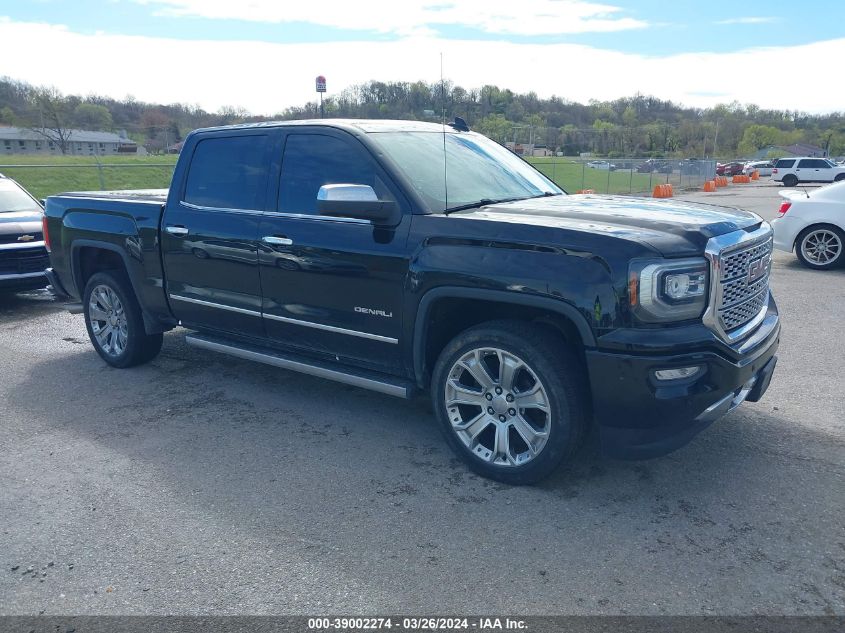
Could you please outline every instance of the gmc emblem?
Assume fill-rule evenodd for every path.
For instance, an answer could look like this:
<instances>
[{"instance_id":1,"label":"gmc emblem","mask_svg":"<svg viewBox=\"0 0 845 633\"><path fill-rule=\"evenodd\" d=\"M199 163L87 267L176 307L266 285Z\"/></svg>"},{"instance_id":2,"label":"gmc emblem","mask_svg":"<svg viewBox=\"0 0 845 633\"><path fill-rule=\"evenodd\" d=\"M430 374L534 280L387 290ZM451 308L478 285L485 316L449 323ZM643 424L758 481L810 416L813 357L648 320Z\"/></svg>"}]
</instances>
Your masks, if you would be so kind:
<instances>
[{"instance_id":1,"label":"gmc emblem","mask_svg":"<svg viewBox=\"0 0 845 633\"><path fill-rule=\"evenodd\" d=\"M748 267L747 285L755 282L765 275L771 262L771 254L768 254L760 258L751 262Z\"/></svg>"}]
</instances>

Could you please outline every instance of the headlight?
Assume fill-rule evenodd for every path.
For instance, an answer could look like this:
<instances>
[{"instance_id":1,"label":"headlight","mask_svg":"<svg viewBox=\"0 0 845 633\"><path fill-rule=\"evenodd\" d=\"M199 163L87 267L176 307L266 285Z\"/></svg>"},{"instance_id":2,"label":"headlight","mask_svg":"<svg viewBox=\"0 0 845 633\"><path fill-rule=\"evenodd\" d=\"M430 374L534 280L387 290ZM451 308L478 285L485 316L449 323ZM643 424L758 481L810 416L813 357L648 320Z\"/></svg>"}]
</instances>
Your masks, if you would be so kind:
<instances>
[{"instance_id":1,"label":"headlight","mask_svg":"<svg viewBox=\"0 0 845 633\"><path fill-rule=\"evenodd\" d=\"M629 276L629 301L635 315L641 320L647 322L669 322L700 318L707 304L709 269L706 260L700 258L679 260L636 261L631 264Z\"/></svg>"}]
</instances>

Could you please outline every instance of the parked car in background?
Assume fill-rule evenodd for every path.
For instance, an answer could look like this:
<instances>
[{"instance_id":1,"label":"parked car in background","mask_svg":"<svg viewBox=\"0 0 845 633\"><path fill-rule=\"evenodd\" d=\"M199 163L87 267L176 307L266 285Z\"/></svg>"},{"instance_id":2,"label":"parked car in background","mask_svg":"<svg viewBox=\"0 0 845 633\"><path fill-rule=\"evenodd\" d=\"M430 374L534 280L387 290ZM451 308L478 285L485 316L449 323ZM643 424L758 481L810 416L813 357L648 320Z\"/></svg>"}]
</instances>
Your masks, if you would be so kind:
<instances>
[{"instance_id":1,"label":"parked car in background","mask_svg":"<svg viewBox=\"0 0 845 633\"><path fill-rule=\"evenodd\" d=\"M812 191L786 190L778 192L784 200L779 209L778 216L771 224L774 230L774 245L777 249L789 252L794 252L801 263L812 269L828 269L840 266L844 263L843 250L845 246L845 180Z\"/></svg>"},{"instance_id":2,"label":"parked car in background","mask_svg":"<svg viewBox=\"0 0 845 633\"><path fill-rule=\"evenodd\" d=\"M637 173L672 173L673 167L669 161L658 159L648 159L637 168Z\"/></svg>"},{"instance_id":3,"label":"parked car in background","mask_svg":"<svg viewBox=\"0 0 845 633\"><path fill-rule=\"evenodd\" d=\"M750 161L743 166L743 174L750 176L756 170L761 177L768 177L772 175L774 164L772 161Z\"/></svg>"},{"instance_id":4,"label":"parked car in background","mask_svg":"<svg viewBox=\"0 0 845 633\"><path fill-rule=\"evenodd\" d=\"M43 238L42 229L43 210L40 203L15 181L0 174L0 292L30 290L46 287L48 283L45 271L49 264L48 255Z\"/></svg>"},{"instance_id":5,"label":"parked car in background","mask_svg":"<svg viewBox=\"0 0 845 633\"><path fill-rule=\"evenodd\" d=\"M716 175L723 176L728 176L741 175L743 172L744 163L733 161L735 162L721 163L717 163L716 168Z\"/></svg>"},{"instance_id":6,"label":"parked car in background","mask_svg":"<svg viewBox=\"0 0 845 633\"><path fill-rule=\"evenodd\" d=\"M616 170L616 165L607 161L592 161L587 163L587 167L592 168L590 169L608 170L612 171Z\"/></svg>"},{"instance_id":7,"label":"parked car in background","mask_svg":"<svg viewBox=\"0 0 845 633\"><path fill-rule=\"evenodd\" d=\"M772 177L774 181L781 182L787 187L793 187L800 182L834 182L845 180L845 166L839 165L827 158L803 157L791 157L778 160L774 166Z\"/></svg>"}]
</instances>

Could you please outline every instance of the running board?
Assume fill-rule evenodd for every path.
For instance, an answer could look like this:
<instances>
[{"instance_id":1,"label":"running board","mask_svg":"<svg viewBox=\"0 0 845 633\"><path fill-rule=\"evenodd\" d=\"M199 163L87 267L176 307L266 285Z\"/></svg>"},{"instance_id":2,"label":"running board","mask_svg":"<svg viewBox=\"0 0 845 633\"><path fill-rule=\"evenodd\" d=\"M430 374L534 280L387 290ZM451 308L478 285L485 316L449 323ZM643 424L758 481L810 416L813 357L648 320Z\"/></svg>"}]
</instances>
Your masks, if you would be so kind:
<instances>
[{"instance_id":1,"label":"running board","mask_svg":"<svg viewBox=\"0 0 845 633\"><path fill-rule=\"evenodd\" d=\"M410 382L395 379L364 370L352 370L300 357L225 339L197 333L188 333L185 339L187 344L200 348L222 353L244 359L258 362L305 374L375 391L397 397L408 399L412 397L414 389Z\"/></svg>"}]
</instances>

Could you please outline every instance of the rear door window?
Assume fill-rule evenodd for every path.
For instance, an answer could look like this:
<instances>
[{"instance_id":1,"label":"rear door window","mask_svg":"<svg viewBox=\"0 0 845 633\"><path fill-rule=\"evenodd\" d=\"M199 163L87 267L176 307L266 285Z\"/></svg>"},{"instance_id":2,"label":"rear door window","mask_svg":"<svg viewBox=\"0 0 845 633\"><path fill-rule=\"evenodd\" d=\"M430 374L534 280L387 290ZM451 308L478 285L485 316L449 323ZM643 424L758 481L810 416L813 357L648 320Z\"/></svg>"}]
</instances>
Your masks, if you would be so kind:
<instances>
[{"instance_id":1,"label":"rear door window","mask_svg":"<svg viewBox=\"0 0 845 633\"><path fill-rule=\"evenodd\" d=\"M793 167L795 163L795 159L782 159L777 161L776 166L778 168L789 168Z\"/></svg>"},{"instance_id":2,"label":"rear door window","mask_svg":"<svg viewBox=\"0 0 845 633\"><path fill-rule=\"evenodd\" d=\"M830 166L826 161L818 159L805 159L800 161L798 167L801 168L829 168Z\"/></svg>"},{"instance_id":3,"label":"rear door window","mask_svg":"<svg viewBox=\"0 0 845 633\"><path fill-rule=\"evenodd\" d=\"M183 201L198 206L225 209L248 210L264 210L269 166L269 143L267 135L249 135L210 138L199 141L191 158Z\"/></svg>"}]
</instances>

